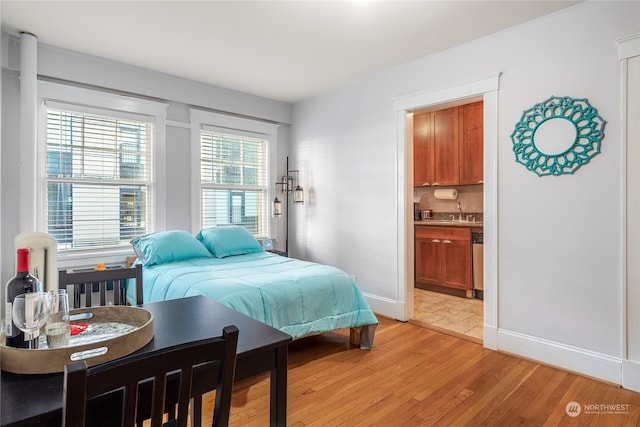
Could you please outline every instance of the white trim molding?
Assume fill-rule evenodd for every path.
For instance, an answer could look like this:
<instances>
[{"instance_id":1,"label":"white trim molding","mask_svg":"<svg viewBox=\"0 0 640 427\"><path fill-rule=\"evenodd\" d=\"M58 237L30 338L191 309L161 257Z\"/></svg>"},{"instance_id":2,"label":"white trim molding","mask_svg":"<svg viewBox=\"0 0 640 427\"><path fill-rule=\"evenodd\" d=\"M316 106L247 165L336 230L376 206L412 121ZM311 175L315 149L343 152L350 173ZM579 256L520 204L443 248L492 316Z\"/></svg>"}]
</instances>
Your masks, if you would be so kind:
<instances>
[{"instance_id":1,"label":"white trim molding","mask_svg":"<svg viewBox=\"0 0 640 427\"><path fill-rule=\"evenodd\" d=\"M640 56L640 33L637 33L621 38L617 40L619 48L619 59L621 60L626 59L637 56Z\"/></svg>"},{"instance_id":2,"label":"white trim molding","mask_svg":"<svg viewBox=\"0 0 640 427\"><path fill-rule=\"evenodd\" d=\"M484 76L464 81L445 87L431 89L398 97L394 99L396 111L409 110L422 107L441 104L457 100L474 97L489 92L497 91L499 88L499 79L502 73L498 72Z\"/></svg>"},{"instance_id":3,"label":"white trim molding","mask_svg":"<svg viewBox=\"0 0 640 427\"><path fill-rule=\"evenodd\" d=\"M497 334L500 351L574 372L617 384L621 384L622 368L622 360L611 356L527 335L511 331L500 329Z\"/></svg>"},{"instance_id":4,"label":"white trim molding","mask_svg":"<svg viewBox=\"0 0 640 427\"><path fill-rule=\"evenodd\" d=\"M625 388L640 392L640 267L637 262L640 252L640 172L637 167L640 157L640 125L637 118L640 113L640 101L636 95L640 90L640 32L618 40L621 79L620 96L621 138L621 166L622 172L621 193L625 196L621 197L621 275L623 279L621 321L622 328L621 335L623 361L621 384Z\"/></svg>"},{"instance_id":5,"label":"white trim molding","mask_svg":"<svg viewBox=\"0 0 640 427\"><path fill-rule=\"evenodd\" d=\"M388 298L381 297L378 295L362 292L363 296L366 300L370 307L374 313L391 313L402 312L402 308L404 307L404 303L400 301Z\"/></svg>"},{"instance_id":6,"label":"white trim molding","mask_svg":"<svg viewBox=\"0 0 640 427\"><path fill-rule=\"evenodd\" d=\"M38 144L37 125L38 115L37 56L38 52L37 45L37 39L34 35L22 32L20 36L20 137L19 151L20 173L18 184L21 197L20 200L23 208L20 213L20 233L35 231L39 220L36 215L38 203L37 196L37 175L33 172L37 170L38 155L37 150Z\"/></svg>"}]
</instances>

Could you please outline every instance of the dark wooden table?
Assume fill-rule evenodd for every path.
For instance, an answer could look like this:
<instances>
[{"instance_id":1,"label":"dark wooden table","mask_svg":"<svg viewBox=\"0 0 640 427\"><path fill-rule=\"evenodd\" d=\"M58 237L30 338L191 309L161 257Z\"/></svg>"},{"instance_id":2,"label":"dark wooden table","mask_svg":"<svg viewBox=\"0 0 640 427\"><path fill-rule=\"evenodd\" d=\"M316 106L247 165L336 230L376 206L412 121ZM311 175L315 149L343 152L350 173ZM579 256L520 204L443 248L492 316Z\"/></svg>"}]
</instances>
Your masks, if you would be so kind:
<instances>
[{"instance_id":1,"label":"dark wooden table","mask_svg":"<svg viewBox=\"0 0 640 427\"><path fill-rule=\"evenodd\" d=\"M146 352L178 344L220 335L224 326L235 324L239 329L238 352L236 368L236 379L241 379L265 372L270 372L270 425L286 426L287 380L287 360L288 344L291 340L290 336L203 296L193 297L146 304L140 306L152 312L154 319L154 337L151 342L136 352ZM62 412L63 374L35 375L22 375L0 372L0 425L7 426L60 425Z\"/></svg>"}]
</instances>

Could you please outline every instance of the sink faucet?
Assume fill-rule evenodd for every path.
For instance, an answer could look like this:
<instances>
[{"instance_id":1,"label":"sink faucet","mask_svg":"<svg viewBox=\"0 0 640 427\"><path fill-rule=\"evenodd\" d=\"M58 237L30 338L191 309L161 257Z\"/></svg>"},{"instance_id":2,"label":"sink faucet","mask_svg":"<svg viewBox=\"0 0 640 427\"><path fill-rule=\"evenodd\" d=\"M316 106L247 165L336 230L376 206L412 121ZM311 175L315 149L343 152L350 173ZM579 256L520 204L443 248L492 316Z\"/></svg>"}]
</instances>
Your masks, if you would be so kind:
<instances>
[{"instance_id":1,"label":"sink faucet","mask_svg":"<svg viewBox=\"0 0 640 427\"><path fill-rule=\"evenodd\" d=\"M462 221L462 207L460 202L458 200L457 205L457 207L459 211L459 215L458 220L461 221Z\"/></svg>"}]
</instances>

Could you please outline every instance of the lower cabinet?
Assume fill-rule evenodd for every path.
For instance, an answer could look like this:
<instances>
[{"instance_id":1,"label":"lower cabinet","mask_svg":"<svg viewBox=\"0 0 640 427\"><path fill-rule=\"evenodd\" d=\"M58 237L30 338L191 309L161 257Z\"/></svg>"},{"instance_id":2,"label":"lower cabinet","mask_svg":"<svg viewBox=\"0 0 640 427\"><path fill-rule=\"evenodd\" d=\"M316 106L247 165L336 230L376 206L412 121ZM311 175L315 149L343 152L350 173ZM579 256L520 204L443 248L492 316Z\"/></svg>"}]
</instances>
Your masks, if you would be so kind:
<instances>
[{"instance_id":1,"label":"lower cabinet","mask_svg":"<svg viewBox=\"0 0 640 427\"><path fill-rule=\"evenodd\" d=\"M472 297L471 258L471 233L469 228L461 227L450 227L416 226L415 237L415 287L432 290L450 290L451 293L468 297Z\"/></svg>"}]
</instances>

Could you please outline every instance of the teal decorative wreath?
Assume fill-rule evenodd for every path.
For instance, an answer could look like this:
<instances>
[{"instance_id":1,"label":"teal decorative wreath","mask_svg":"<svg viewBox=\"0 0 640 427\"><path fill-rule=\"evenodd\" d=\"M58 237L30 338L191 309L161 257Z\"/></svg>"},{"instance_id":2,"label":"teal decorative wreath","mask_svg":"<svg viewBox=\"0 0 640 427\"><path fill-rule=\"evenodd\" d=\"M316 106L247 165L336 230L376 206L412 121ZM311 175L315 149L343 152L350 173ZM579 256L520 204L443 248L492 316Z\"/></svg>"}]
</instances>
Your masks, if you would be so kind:
<instances>
[{"instance_id":1,"label":"teal decorative wreath","mask_svg":"<svg viewBox=\"0 0 640 427\"><path fill-rule=\"evenodd\" d=\"M540 176L551 175L572 174L582 165L588 163L591 158L600 153L600 147L604 134L605 121L597 114L597 110L585 99L573 99L569 97L559 97L553 96L543 102L536 104L531 108L524 111L511 136L516 162L523 164L527 169L536 173ZM552 119L564 119L572 123L575 128L575 138L569 148L559 153L545 153L536 146L535 139L536 132L541 125Z\"/></svg>"}]
</instances>

